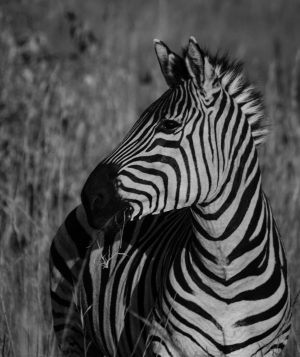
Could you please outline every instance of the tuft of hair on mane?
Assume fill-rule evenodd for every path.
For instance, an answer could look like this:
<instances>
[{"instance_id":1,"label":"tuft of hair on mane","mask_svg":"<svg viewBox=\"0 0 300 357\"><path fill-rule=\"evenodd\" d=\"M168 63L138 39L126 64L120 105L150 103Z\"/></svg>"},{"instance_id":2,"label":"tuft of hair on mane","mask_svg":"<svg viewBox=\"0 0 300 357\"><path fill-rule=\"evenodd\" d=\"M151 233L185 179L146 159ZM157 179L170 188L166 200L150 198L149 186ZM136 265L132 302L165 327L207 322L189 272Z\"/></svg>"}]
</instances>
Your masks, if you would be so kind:
<instances>
[{"instance_id":1,"label":"tuft of hair on mane","mask_svg":"<svg viewBox=\"0 0 300 357\"><path fill-rule=\"evenodd\" d=\"M213 66L216 74L219 78L222 86L234 99L239 104L247 119L251 128L251 131L254 142L257 146L264 142L268 133L268 124L266 120L264 103L262 97L262 96L258 90L254 88L245 75L242 62L234 60L235 61L230 60L228 54L224 55L220 55L218 51L215 55L211 55L208 50L205 48L201 50L204 56L208 58L210 62ZM183 57L185 58L187 51L186 46L183 50Z\"/></svg>"}]
</instances>

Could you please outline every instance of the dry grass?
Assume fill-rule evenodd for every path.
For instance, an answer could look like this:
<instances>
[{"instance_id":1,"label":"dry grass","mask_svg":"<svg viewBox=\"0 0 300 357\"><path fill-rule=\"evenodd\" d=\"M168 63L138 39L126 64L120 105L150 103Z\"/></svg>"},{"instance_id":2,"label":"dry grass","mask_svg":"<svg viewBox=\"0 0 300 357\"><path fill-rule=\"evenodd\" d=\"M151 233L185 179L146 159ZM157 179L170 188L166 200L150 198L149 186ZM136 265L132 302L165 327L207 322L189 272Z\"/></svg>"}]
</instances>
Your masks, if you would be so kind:
<instances>
[{"instance_id":1,"label":"dry grass","mask_svg":"<svg viewBox=\"0 0 300 357\"><path fill-rule=\"evenodd\" d=\"M51 357L57 355L51 329L48 289L48 250L51 238L67 212L79 202L79 191L88 173L106 152L115 146L140 113L164 88L152 48L152 39L156 37L163 39L178 50L190 34L195 34L201 42L212 48L229 48L233 55L245 60L250 75L259 83L266 99L266 107L272 131L266 144L260 151L265 189L271 201L286 247L294 299L294 318L292 334L284 357L300 357L300 298L295 299L300 290L300 79L299 26L297 16L300 5L297 0L251 1L191 1L183 7L180 1L160 0L156 2L121 1L103 2L102 6L95 0L84 2L69 0L69 7L80 13L95 31L98 38L97 48L86 54L69 56L77 50L68 35L61 2L38 0L18 2L14 0L0 6L0 217L1 232L0 243L0 357Z\"/></svg>"}]
</instances>

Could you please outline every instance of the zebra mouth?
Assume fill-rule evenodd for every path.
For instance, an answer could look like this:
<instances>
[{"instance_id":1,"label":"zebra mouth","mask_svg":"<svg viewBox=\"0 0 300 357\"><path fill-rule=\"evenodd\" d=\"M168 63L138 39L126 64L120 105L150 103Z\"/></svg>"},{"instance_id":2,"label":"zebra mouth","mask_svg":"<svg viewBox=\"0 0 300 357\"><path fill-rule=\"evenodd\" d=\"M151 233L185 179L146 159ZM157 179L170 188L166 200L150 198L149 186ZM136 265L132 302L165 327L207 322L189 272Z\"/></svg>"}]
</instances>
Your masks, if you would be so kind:
<instances>
[{"instance_id":1,"label":"zebra mouth","mask_svg":"<svg viewBox=\"0 0 300 357\"><path fill-rule=\"evenodd\" d=\"M125 224L130 221L132 214L133 210L131 206L126 202L126 207L119 211L115 214L114 219L115 224L119 227L123 227L124 225Z\"/></svg>"},{"instance_id":2,"label":"zebra mouth","mask_svg":"<svg viewBox=\"0 0 300 357\"><path fill-rule=\"evenodd\" d=\"M128 203L123 201L117 197L114 197L113 199L107 202L101 199L96 199L90 208L85 208L86 211L88 222L93 229L101 229L110 222L115 224L120 227L124 225L130 219L131 215L131 211L130 207Z\"/></svg>"}]
</instances>

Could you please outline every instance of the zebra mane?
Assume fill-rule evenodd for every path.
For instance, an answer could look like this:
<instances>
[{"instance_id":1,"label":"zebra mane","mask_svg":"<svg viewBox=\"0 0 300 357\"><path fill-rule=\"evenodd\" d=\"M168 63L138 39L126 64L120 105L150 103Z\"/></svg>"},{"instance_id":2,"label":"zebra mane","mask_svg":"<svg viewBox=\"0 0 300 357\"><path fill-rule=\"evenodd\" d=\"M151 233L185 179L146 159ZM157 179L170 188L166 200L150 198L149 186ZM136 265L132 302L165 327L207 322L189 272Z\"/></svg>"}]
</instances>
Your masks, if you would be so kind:
<instances>
[{"instance_id":1,"label":"zebra mane","mask_svg":"<svg viewBox=\"0 0 300 357\"><path fill-rule=\"evenodd\" d=\"M248 80L245 75L243 69L243 64L238 61L230 61L227 55L223 56L218 55L213 56L206 50L202 51L203 55L207 57L214 68L216 74L219 78L222 86L231 97L239 104L249 123L255 145L258 145L264 142L268 133L263 100L261 95ZM186 56L186 50L184 50L183 55Z\"/></svg>"}]
</instances>

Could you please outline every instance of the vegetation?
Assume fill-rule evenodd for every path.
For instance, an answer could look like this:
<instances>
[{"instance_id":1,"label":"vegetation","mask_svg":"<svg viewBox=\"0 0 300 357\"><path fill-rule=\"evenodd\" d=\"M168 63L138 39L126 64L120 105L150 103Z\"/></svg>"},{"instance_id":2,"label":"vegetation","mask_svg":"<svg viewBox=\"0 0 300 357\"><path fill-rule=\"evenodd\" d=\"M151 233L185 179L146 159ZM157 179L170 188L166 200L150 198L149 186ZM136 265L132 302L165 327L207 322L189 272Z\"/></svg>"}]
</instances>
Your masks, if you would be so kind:
<instances>
[{"instance_id":1,"label":"vegetation","mask_svg":"<svg viewBox=\"0 0 300 357\"><path fill-rule=\"evenodd\" d=\"M0 356L5 357L50 357L57 356L51 325L50 306L48 287L48 251L52 236L68 212L79 203L79 193L86 177L97 162L118 143L143 109L162 93L165 87L152 47L152 38L164 39L178 53L191 34L195 35L200 43L206 45L212 50L229 51L231 57L243 60L250 77L264 95L270 127L270 133L267 143L261 147L260 152L265 190L271 201L286 248L293 293L294 309L293 327L288 346L282 356L289 357L300 356L300 282L300 85L299 0L239 0L192 0L185 2L178 0L161 0L142 2L135 0L87 1L3 0L0 4L0 225Z\"/></svg>"}]
</instances>

